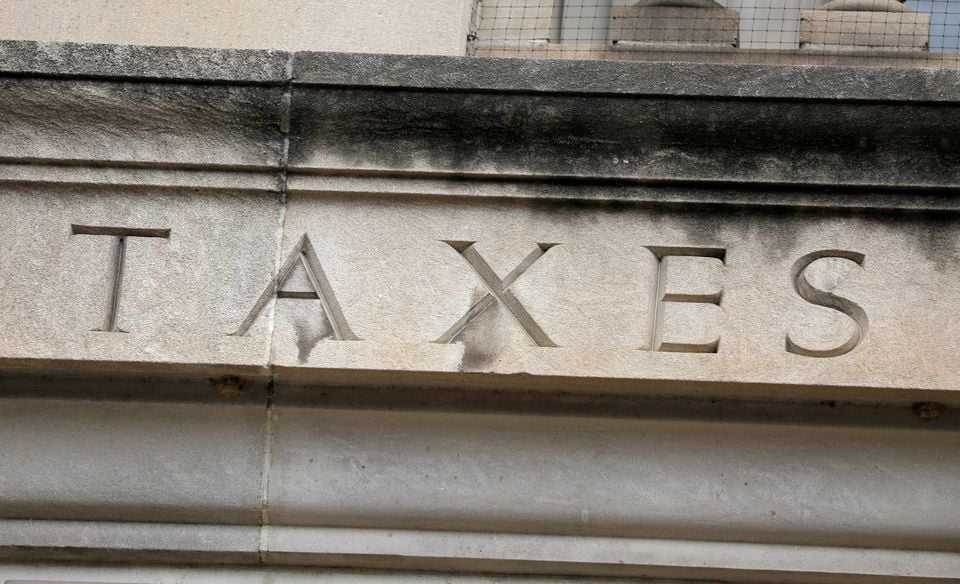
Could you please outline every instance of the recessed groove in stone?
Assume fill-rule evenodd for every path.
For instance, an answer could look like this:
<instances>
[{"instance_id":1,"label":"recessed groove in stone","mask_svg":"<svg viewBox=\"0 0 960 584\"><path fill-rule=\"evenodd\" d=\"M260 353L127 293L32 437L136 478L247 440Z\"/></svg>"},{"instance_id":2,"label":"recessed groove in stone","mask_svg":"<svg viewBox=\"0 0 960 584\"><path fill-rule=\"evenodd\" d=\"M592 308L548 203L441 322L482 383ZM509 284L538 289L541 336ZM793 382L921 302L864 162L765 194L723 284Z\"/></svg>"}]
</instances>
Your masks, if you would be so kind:
<instances>
[{"instance_id":1,"label":"recessed groove in stone","mask_svg":"<svg viewBox=\"0 0 960 584\"><path fill-rule=\"evenodd\" d=\"M169 238L171 229L142 228L117 227L105 226L95 226L77 225L75 224L71 226L74 235L106 235L118 237L140 237Z\"/></svg>"}]
</instances>

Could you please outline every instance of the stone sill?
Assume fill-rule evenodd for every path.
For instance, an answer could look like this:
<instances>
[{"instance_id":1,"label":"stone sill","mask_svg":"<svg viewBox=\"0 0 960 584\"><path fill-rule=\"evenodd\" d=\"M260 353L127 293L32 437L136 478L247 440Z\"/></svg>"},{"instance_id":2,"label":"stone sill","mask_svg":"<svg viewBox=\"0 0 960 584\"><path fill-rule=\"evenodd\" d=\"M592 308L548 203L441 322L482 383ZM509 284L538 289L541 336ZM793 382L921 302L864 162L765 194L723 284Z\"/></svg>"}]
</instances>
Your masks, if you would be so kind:
<instances>
[{"instance_id":1,"label":"stone sill","mask_svg":"<svg viewBox=\"0 0 960 584\"><path fill-rule=\"evenodd\" d=\"M342 53L287 52L270 50L213 49L9 41L0 41L0 76L78 78L280 86L291 83L301 85L455 91L482 91L588 95L695 96L804 100L960 102L960 57L950 54L925 54L921 57L885 52L865 52L863 56L833 51L774 51L712 50L708 51L613 49L604 45L527 45L520 54L515 46L476 48L480 57L524 57L518 65L517 59Z\"/></svg>"}]
</instances>

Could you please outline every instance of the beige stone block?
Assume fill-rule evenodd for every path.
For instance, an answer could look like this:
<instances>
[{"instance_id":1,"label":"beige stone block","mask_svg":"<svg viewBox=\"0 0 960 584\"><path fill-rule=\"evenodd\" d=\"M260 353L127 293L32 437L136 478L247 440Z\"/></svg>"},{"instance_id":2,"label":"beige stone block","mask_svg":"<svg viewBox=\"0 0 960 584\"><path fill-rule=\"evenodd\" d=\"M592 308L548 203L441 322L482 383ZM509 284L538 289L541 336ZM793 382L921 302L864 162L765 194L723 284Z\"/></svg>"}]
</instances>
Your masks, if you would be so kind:
<instances>
[{"instance_id":1,"label":"beige stone block","mask_svg":"<svg viewBox=\"0 0 960 584\"><path fill-rule=\"evenodd\" d=\"M837 10L807 10L801 12L800 35L800 48L835 47L907 49L919 51L927 49L929 44L930 24L930 15L908 12L866 11Z\"/></svg>"},{"instance_id":2,"label":"beige stone block","mask_svg":"<svg viewBox=\"0 0 960 584\"><path fill-rule=\"evenodd\" d=\"M211 192L204 194L156 190L96 191L82 187L38 187L7 183L0 190L2 216L17 219L0 221L0 271L3 275L0 303L7 308L0 315L0 354L5 362L40 368L72 360L76 367L102 371L105 365L142 374L151 370L209 372L224 368L262 374L270 355L268 329L261 325L243 337L231 336L256 294L275 269L278 206L273 195ZM128 234L120 251L116 229ZM122 268L117 277L118 260Z\"/></svg>"},{"instance_id":3,"label":"beige stone block","mask_svg":"<svg viewBox=\"0 0 960 584\"><path fill-rule=\"evenodd\" d=\"M0 450L0 514L4 519L65 520L135 522L253 524L259 519L261 486L260 479L265 424L262 405L215 403L161 403L36 399L4 399L0 411L0 439L5 446Z\"/></svg>"},{"instance_id":4,"label":"beige stone block","mask_svg":"<svg viewBox=\"0 0 960 584\"><path fill-rule=\"evenodd\" d=\"M276 300L275 357L278 366L330 367L344 358L358 366L377 360L383 367L416 368L418 363L448 371L498 369L506 356L527 352L534 355L557 346L618 346L624 342L647 343L643 332L652 313L643 300L653 295L655 282L639 279L632 273L639 265L654 273L656 260L638 241L610 239L590 242L585 228L567 222L561 214L517 213L491 205L446 207L389 201L374 203L361 200L291 196L284 226L284 258L305 233L309 236L343 318L357 338L337 341L322 302L315 299L281 298ZM476 266L488 266L487 281L478 274ZM476 242L468 251L465 242Z\"/></svg>"},{"instance_id":5,"label":"beige stone block","mask_svg":"<svg viewBox=\"0 0 960 584\"><path fill-rule=\"evenodd\" d=\"M419 0L415 2L399 2L395 0L275 0L268 2L256 0L149 0L134 2L111 2L107 5L91 0L8 0L0 4L0 38L6 39L179 46L419 54L464 54L471 0Z\"/></svg>"},{"instance_id":6,"label":"beige stone block","mask_svg":"<svg viewBox=\"0 0 960 584\"><path fill-rule=\"evenodd\" d=\"M636 6L614 7L610 38L614 41L626 41L664 43L707 43L725 46L736 46L739 32L739 17L736 11L725 9L718 5L714 8L675 6Z\"/></svg>"},{"instance_id":7,"label":"beige stone block","mask_svg":"<svg viewBox=\"0 0 960 584\"><path fill-rule=\"evenodd\" d=\"M290 194L280 242L277 203L272 195L210 192L202 194L157 189L92 191L89 187L24 186L10 181L1 193L5 216L17 218L0 224L3 241L0 331L0 357L5 368L215 374L218 370L265 376L271 363L282 381L348 383L372 372L432 377L469 372L485 383L573 384L634 390L674 381L710 386L761 384L765 396L773 387L868 388L952 390L958 377L949 357L958 351L960 275L948 259L955 251L960 225L905 215L891 220L753 211L746 215L640 206L624 207L519 199L382 196ZM117 239L108 229L134 230L126 240L119 288L114 292ZM271 292L271 282L291 257L289 275ZM305 234L310 242L310 262L300 259Z\"/></svg>"},{"instance_id":8,"label":"beige stone block","mask_svg":"<svg viewBox=\"0 0 960 584\"><path fill-rule=\"evenodd\" d=\"M474 199L467 205L452 199L293 194L289 196L280 257L287 260L305 233L311 241L339 315L352 334L338 338L321 296L269 299L260 321L274 310L273 360L282 381L312 383L318 371L337 372L324 383L347 383L351 376L376 372L432 376L470 372L534 386L556 379L611 389L598 380L617 379L647 388L671 379L706 384L757 383L765 396L776 386L951 389L957 378L946 357L960 350L954 330L960 330L958 272L944 263L944 246L929 247L930 226L917 219L883 221L823 215L754 212L748 215L635 207L611 212L600 206ZM960 226L937 222L947 249L957 244ZM291 276L290 289L300 289L305 283ZM668 255L660 265L651 248Z\"/></svg>"},{"instance_id":9,"label":"beige stone block","mask_svg":"<svg viewBox=\"0 0 960 584\"><path fill-rule=\"evenodd\" d=\"M561 21L561 3L553 0L481 0L480 5L480 24L478 36L479 41L505 41L536 40L559 41Z\"/></svg>"}]
</instances>

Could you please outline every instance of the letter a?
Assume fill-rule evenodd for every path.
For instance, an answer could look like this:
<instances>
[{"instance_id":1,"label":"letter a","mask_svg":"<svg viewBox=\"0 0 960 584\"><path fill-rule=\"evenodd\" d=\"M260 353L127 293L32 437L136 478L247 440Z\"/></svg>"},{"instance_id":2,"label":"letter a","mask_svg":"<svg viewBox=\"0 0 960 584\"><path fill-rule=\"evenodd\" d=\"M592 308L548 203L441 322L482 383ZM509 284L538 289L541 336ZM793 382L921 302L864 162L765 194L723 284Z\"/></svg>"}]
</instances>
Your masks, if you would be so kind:
<instances>
[{"instance_id":1,"label":"letter a","mask_svg":"<svg viewBox=\"0 0 960 584\"><path fill-rule=\"evenodd\" d=\"M272 297L315 299L320 301L324 312L330 323L335 339L343 341L360 340L350 328L307 234L304 234L285 261L276 276L266 287L250 312L233 336L242 336L247 333ZM303 267L313 292L285 292L281 289L299 264Z\"/></svg>"}]
</instances>

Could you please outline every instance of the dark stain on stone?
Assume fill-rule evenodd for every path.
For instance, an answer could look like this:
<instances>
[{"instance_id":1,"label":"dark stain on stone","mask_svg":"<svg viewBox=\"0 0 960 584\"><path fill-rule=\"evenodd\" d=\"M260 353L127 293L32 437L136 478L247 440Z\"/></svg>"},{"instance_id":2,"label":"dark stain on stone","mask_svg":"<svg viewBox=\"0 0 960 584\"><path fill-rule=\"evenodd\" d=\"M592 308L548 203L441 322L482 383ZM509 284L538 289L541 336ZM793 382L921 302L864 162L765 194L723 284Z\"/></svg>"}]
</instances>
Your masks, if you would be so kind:
<instances>
[{"instance_id":1,"label":"dark stain on stone","mask_svg":"<svg viewBox=\"0 0 960 584\"><path fill-rule=\"evenodd\" d=\"M930 421L938 419L943 416L945 409L942 404L935 402L921 402L914 404L914 412L920 420Z\"/></svg>"},{"instance_id":2,"label":"dark stain on stone","mask_svg":"<svg viewBox=\"0 0 960 584\"><path fill-rule=\"evenodd\" d=\"M916 250L924 256L933 266L936 271L940 273L960 269L960 235L957 230L960 225L956 217L940 215L933 212L917 213L914 217L907 216L906 219L915 221L916 228L913 232L913 239ZM901 230L905 219L901 216L895 219Z\"/></svg>"},{"instance_id":3,"label":"dark stain on stone","mask_svg":"<svg viewBox=\"0 0 960 584\"><path fill-rule=\"evenodd\" d=\"M464 350L459 369L464 372L489 370L504 348L504 340L500 326L501 320L507 316L501 314L502 308L498 302L492 305L467 325L452 341L464 344ZM471 298L471 307L480 301L487 293L486 289L478 287L474 289Z\"/></svg>"},{"instance_id":4,"label":"dark stain on stone","mask_svg":"<svg viewBox=\"0 0 960 584\"><path fill-rule=\"evenodd\" d=\"M300 89L294 103L293 163L299 163L317 152L336 152L337 158L402 170L421 164L448 171L525 172L542 175L648 178L689 177L696 180L735 181L767 180L781 184L830 182L894 184L920 181L949 184L955 181L960 155L955 147L960 118L939 108L916 105L856 104L791 101L749 101L745 100L560 96L402 91Z\"/></svg>"},{"instance_id":5,"label":"dark stain on stone","mask_svg":"<svg viewBox=\"0 0 960 584\"><path fill-rule=\"evenodd\" d=\"M319 342L333 336L333 330L325 314L322 314L318 325L312 325L305 318L298 319L294 326L297 338L298 356L298 360L301 365L307 362L312 351Z\"/></svg>"},{"instance_id":6,"label":"dark stain on stone","mask_svg":"<svg viewBox=\"0 0 960 584\"><path fill-rule=\"evenodd\" d=\"M212 386L216 395L222 399L233 400L242 397L246 392L248 383L245 379L235 376L224 376L226 377L215 378L210 380Z\"/></svg>"}]
</instances>

